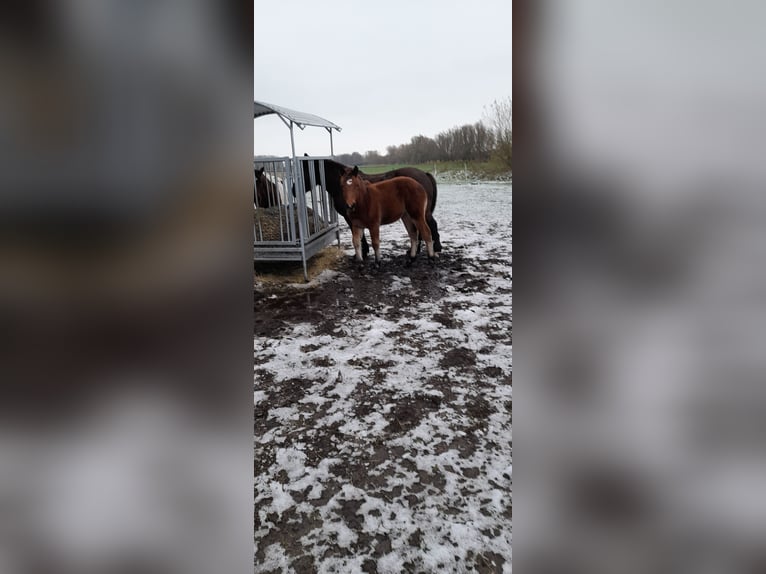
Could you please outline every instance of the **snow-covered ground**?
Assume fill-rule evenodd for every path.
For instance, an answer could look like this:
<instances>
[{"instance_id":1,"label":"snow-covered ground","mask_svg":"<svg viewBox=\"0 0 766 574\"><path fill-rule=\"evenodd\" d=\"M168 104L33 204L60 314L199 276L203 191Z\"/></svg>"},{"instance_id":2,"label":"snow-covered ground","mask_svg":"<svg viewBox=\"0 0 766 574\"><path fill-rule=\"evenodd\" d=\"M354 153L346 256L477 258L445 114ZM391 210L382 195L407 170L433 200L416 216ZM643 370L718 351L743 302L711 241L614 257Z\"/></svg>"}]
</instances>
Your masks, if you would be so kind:
<instances>
[{"instance_id":1,"label":"snow-covered ground","mask_svg":"<svg viewBox=\"0 0 766 574\"><path fill-rule=\"evenodd\" d=\"M410 269L403 265L408 239L401 223L382 228L382 268L359 268L348 259L304 288L256 287L254 357L255 572L511 572L512 461L512 241L510 184L483 184L440 185L436 212L444 250L436 266L429 265L424 253ZM342 244L352 254L350 234L343 223Z\"/></svg>"}]
</instances>

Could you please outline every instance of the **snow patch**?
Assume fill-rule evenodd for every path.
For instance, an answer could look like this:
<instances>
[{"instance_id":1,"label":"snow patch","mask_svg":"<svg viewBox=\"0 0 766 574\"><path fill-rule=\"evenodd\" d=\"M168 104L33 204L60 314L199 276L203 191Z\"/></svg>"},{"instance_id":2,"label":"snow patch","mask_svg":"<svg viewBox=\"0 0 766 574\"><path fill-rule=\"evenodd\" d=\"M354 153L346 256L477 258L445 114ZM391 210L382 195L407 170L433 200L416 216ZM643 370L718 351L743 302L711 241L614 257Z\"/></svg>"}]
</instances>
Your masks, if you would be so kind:
<instances>
[{"instance_id":1,"label":"snow patch","mask_svg":"<svg viewBox=\"0 0 766 574\"><path fill-rule=\"evenodd\" d=\"M512 220L510 186L494 185L464 186L440 185L437 217L445 246L444 262L459 253L460 268L435 267L425 286L422 275L386 274L380 283L387 301L365 300L351 288L345 294L354 303L334 325L297 322L278 337L258 337L253 346L261 368L275 374L268 387L257 379L254 404L269 406L267 421L254 442L275 461L255 477L257 542L277 530L289 540L289 529L296 519L321 524L296 540L296 547L310 554L317 572L360 572L366 560L375 560L378 572L469 572L479 567L476 556L493 553L503 557L502 572L511 572L512 440L510 408L512 361L510 336L512 307ZM256 566L256 572L290 571L287 543L266 548L267 561ZM400 225L381 228L383 257L393 257L409 243ZM327 270L301 289L334 282L370 281ZM390 553L373 559L376 535L390 539ZM457 365L443 361L446 351L466 349ZM295 379L308 382L297 394L279 386ZM273 518L289 510L289 525ZM404 304L389 306L392 295ZM348 244L349 230L343 230L344 244ZM279 397L279 406L268 403Z\"/></svg>"}]
</instances>

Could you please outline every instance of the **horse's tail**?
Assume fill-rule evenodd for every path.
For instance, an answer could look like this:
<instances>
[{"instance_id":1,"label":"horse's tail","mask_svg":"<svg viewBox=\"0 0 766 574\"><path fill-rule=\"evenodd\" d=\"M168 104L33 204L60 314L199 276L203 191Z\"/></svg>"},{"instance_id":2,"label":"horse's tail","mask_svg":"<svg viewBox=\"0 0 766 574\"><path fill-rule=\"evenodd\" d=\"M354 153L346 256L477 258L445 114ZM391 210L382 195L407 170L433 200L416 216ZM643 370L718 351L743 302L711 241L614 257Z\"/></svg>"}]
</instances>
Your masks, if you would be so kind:
<instances>
[{"instance_id":1,"label":"horse's tail","mask_svg":"<svg viewBox=\"0 0 766 574\"><path fill-rule=\"evenodd\" d=\"M436 181L434 177L431 173L427 172L426 171L426 175L429 179L431 181L433 192L429 207L430 214L435 210L437 197L437 186Z\"/></svg>"},{"instance_id":2,"label":"horse's tail","mask_svg":"<svg viewBox=\"0 0 766 574\"><path fill-rule=\"evenodd\" d=\"M433 194L429 206L429 212L426 216L427 223L431 232L434 245L434 252L442 252L442 247L438 230L438 226L435 219L433 217L433 212L436 206L437 194L437 185L434 177L431 173L425 172L432 184Z\"/></svg>"}]
</instances>

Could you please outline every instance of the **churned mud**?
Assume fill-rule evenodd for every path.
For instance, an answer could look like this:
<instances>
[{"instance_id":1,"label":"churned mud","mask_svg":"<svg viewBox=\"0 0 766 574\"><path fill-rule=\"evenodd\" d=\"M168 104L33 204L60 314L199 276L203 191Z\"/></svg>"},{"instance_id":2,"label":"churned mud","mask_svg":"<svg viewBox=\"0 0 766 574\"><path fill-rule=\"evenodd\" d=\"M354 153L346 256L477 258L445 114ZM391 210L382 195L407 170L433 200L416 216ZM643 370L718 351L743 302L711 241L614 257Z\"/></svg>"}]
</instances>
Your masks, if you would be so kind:
<instances>
[{"instance_id":1,"label":"churned mud","mask_svg":"<svg viewBox=\"0 0 766 574\"><path fill-rule=\"evenodd\" d=\"M255 280L254 381L255 572L511 572L512 464L512 246L510 187L442 186L437 214L445 249L435 266L422 254L412 267L405 266L406 235L401 225L386 226L383 236L383 260L379 269L369 263L361 267L350 258L350 233L344 229L342 254L308 284Z\"/></svg>"}]
</instances>

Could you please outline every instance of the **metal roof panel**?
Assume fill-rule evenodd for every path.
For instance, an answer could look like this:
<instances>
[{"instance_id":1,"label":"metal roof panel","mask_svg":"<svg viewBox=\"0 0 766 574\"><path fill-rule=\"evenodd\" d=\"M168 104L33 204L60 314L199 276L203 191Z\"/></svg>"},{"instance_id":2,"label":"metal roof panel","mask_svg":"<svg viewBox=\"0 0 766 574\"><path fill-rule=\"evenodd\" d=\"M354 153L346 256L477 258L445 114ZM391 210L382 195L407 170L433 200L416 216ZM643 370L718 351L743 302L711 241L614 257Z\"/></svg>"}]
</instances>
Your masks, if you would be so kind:
<instances>
[{"instance_id":1,"label":"metal roof panel","mask_svg":"<svg viewBox=\"0 0 766 574\"><path fill-rule=\"evenodd\" d=\"M318 116L263 102L258 101L254 101L254 118L274 113L280 116L287 121L291 121L300 127L311 126L321 127L341 131L340 127L332 122Z\"/></svg>"}]
</instances>

